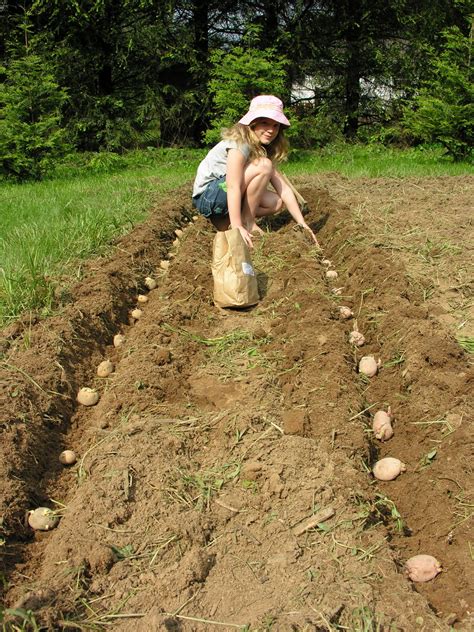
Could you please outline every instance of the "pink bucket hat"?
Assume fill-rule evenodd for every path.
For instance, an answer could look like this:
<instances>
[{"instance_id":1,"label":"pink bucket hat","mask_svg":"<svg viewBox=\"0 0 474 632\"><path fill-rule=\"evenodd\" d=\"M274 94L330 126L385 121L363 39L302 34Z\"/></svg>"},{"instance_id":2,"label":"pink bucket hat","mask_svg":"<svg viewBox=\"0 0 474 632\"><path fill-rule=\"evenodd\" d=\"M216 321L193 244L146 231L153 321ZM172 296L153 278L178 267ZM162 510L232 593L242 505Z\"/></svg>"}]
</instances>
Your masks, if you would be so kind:
<instances>
[{"instance_id":1,"label":"pink bucket hat","mask_svg":"<svg viewBox=\"0 0 474 632\"><path fill-rule=\"evenodd\" d=\"M289 128L290 124L283 112L283 102L278 98L271 95L259 95L252 99L249 110L238 122L244 125L250 125L256 118L269 118Z\"/></svg>"}]
</instances>

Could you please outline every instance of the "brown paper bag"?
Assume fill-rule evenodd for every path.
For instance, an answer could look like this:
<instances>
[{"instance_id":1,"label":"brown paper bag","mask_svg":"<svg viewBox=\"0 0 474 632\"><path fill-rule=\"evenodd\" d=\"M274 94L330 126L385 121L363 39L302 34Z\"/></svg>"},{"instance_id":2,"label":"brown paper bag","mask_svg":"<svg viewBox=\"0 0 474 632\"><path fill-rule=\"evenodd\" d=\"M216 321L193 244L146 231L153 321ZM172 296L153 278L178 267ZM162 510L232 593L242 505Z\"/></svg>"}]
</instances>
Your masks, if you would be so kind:
<instances>
[{"instance_id":1,"label":"brown paper bag","mask_svg":"<svg viewBox=\"0 0 474 632\"><path fill-rule=\"evenodd\" d=\"M238 229L234 228L226 231L218 231L214 239L213 248L212 272L214 280L214 303L220 307L244 307L255 305L259 299L256 274L251 261L249 250Z\"/></svg>"}]
</instances>

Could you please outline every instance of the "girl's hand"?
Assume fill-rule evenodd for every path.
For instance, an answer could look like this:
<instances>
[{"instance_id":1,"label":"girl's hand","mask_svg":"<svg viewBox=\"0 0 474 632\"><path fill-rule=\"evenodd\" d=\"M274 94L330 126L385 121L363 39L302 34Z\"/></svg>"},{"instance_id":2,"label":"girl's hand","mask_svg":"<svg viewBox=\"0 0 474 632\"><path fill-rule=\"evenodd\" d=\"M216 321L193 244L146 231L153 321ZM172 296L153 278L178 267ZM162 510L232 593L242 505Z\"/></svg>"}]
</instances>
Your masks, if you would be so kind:
<instances>
[{"instance_id":1,"label":"girl's hand","mask_svg":"<svg viewBox=\"0 0 474 632\"><path fill-rule=\"evenodd\" d=\"M244 241L249 248L253 249L253 244L252 240L253 236L252 235L246 228L242 226L237 227Z\"/></svg>"},{"instance_id":2,"label":"girl's hand","mask_svg":"<svg viewBox=\"0 0 474 632\"><path fill-rule=\"evenodd\" d=\"M304 222L302 222L297 225L299 226L305 230L308 231L315 245L320 249L321 249L321 247L316 237L316 236L312 230L309 225L308 225Z\"/></svg>"}]
</instances>

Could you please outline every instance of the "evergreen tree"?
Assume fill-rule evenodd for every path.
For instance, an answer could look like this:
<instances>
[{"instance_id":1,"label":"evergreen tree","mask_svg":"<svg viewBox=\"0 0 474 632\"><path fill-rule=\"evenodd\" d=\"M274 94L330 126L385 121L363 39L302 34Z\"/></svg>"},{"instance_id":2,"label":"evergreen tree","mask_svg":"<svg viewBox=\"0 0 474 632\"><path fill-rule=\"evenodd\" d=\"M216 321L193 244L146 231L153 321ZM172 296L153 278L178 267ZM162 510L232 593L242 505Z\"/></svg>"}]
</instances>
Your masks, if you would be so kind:
<instances>
[{"instance_id":1,"label":"evergreen tree","mask_svg":"<svg viewBox=\"0 0 474 632\"><path fill-rule=\"evenodd\" d=\"M220 140L220 132L222 128L229 127L238 121L248 109L249 101L258 94L273 94L285 98L286 59L277 56L274 49L259 50L252 48L245 49L239 46L228 52L217 49L211 56L212 67L209 88L213 101L213 114L210 128L205 135L205 142L210 143Z\"/></svg>"},{"instance_id":2,"label":"evergreen tree","mask_svg":"<svg viewBox=\"0 0 474 632\"><path fill-rule=\"evenodd\" d=\"M472 66L472 37L465 37L456 27L444 31L445 45L440 55L432 51L427 76L420 91L404 109L404 125L415 138L427 141L440 143L445 147L447 154L456 160L465 159L471 156L474 139L474 88Z\"/></svg>"},{"instance_id":3,"label":"evergreen tree","mask_svg":"<svg viewBox=\"0 0 474 632\"><path fill-rule=\"evenodd\" d=\"M56 160L64 155L70 148L66 138L66 131L61 125L61 110L67 99L67 94L58 84L55 78L54 68L41 56L30 52L29 42L20 57L10 59L7 66L0 67L0 73L4 75L4 80L0 85L0 173L21 180L30 178L39 179L52 170Z\"/></svg>"}]
</instances>

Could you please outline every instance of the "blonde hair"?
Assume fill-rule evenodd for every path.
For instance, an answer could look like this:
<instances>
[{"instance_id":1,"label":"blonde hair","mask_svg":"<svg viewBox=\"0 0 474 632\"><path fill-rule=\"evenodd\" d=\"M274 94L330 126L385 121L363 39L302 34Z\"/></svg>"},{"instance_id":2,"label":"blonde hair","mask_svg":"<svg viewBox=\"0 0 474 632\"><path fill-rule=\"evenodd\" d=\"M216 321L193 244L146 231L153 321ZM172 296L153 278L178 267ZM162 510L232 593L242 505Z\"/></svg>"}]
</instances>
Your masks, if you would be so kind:
<instances>
[{"instance_id":1,"label":"blonde hair","mask_svg":"<svg viewBox=\"0 0 474 632\"><path fill-rule=\"evenodd\" d=\"M284 135L284 128L280 125L278 133L274 140L267 146L262 145L256 135L253 131L252 126L257 121L253 121L250 125L245 125L237 123L230 128L222 130L222 138L225 140L233 140L239 145L248 145L250 149L249 160L254 160L261 157L268 157L274 162L281 162L287 158L289 147L288 142Z\"/></svg>"}]
</instances>

